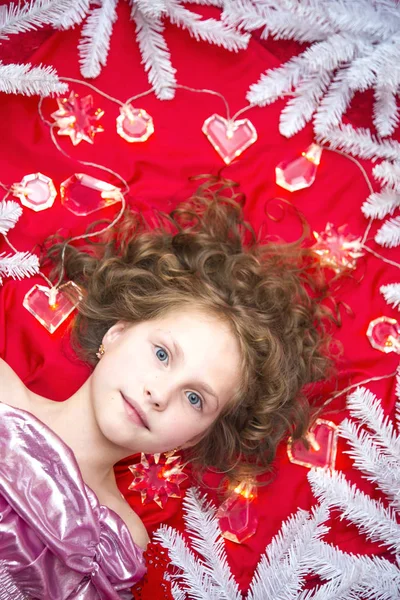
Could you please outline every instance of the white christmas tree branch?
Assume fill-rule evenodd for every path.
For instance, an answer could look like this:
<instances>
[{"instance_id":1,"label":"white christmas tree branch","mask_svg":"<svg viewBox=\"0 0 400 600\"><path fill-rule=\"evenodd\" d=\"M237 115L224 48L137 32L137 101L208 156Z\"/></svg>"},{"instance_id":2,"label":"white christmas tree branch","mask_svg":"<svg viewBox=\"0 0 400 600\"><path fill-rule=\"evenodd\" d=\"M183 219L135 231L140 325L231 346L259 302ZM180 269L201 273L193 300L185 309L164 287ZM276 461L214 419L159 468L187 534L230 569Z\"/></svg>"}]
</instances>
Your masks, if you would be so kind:
<instances>
[{"instance_id":1,"label":"white christmas tree branch","mask_svg":"<svg viewBox=\"0 0 400 600\"><path fill-rule=\"evenodd\" d=\"M311 555L312 541L318 539L327 532L327 528L323 523L330 517L326 507L322 504L313 508L311 515L301 510L296 514L290 517L283 525L280 533L275 537L267 548L258 565L252 582L249 589L248 600L274 600L280 598L287 600L291 598L295 599L302 586L304 578L308 571L313 560Z\"/></svg>"},{"instance_id":2,"label":"white christmas tree branch","mask_svg":"<svg viewBox=\"0 0 400 600\"><path fill-rule=\"evenodd\" d=\"M394 283L390 284L384 285L380 287L380 291L383 295L387 303L391 305L395 308L400 306L400 283Z\"/></svg>"},{"instance_id":3,"label":"white christmas tree branch","mask_svg":"<svg viewBox=\"0 0 400 600\"><path fill-rule=\"evenodd\" d=\"M49 66L37 66L33 67L29 64L9 64L5 65L0 62L0 92L12 94L20 93L28 96L38 94L42 96L65 93L68 89L68 85L60 81L54 68Z\"/></svg>"},{"instance_id":4,"label":"white christmas tree branch","mask_svg":"<svg viewBox=\"0 0 400 600\"><path fill-rule=\"evenodd\" d=\"M208 575L204 571L202 563L197 561L194 555L187 547L181 535L170 527L162 526L154 533L154 539L160 543L168 550L171 563L182 571L182 579L192 595L200 600L219 600L221 597L218 591Z\"/></svg>"},{"instance_id":5,"label":"white christmas tree branch","mask_svg":"<svg viewBox=\"0 0 400 600\"><path fill-rule=\"evenodd\" d=\"M355 418L363 425L364 425L374 432L374 438L382 447L389 458L400 462L400 439L389 417L385 415L381 405L374 394L369 390L363 387L359 387L347 397L347 408L351 411L351 416Z\"/></svg>"},{"instance_id":6,"label":"white christmas tree branch","mask_svg":"<svg viewBox=\"0 0 400 600\"><path fill-rule=\"evenodd\" d=\"M381 542L390 549L397 549L400 545L400 526L396 521L393 510L384 507L382 503L371 499L354 485L350 485L341 473L315 470L310 470L308 476L313 492L318 499L326 503L329 507L340 510L342 517L346 518L359 527L360 531L373 541Z\"/></svg>"},{"instance_id":7,"label":"white christmas tree branch","mask_svg":"<svg viewBox=\"0 0 400 600\"><path fill-rule=\"evenodd\" d=\"M132 18L136 24L137 39L142 56L145 69L148 73L150 84L154 86L156 95L160 99L170 99L174 97L176 82L175 75L176 71L172 65L169 50L163 35L164 27L162 23L159 19L150 19L140 12L133 3L132 8Z\"/></svg>"},{"instance_id":8,"label":"white christmas tree branch","mask_svg":"<svg viewBox=\"0 0 400 600\"><path fill-rule=\"evenodd\" d=\"M225 547L216 516L216 511L212 504L201 497L198 490L190 487L183 502L183 509L186 516L187 531L191 536L192 542L192 546L203 558L205 571L211 576L220 589L221 597L225 597L233 600L241 600L241 594L237 585L233 578L228 566L225 551Z\"/></svg>"},{"instance_id":9,"label":"white christmas tree branch","mask_svg":"<svg viewBox=\"0 0 400 600\"><path fill-rule=\"evenodd\" d=\"M400 162L383 161L375 166L373 170L373 174L375 178L381 181L382 183L392 187L394 189L400 194Z\"/></svg>"},{"instance_id":10,"label":"white christmas tree branch","mask_svg":"<svg viewBox=\"0 0 400 600\"><path fill-rule=\"evenodd\" d=\"M323 126L315 129L317 141L328 144L333 148L337 148L359 157L369 159L374 159L381 158L396 161L400 161L400 143L394 140L378 140L368 129L362 128L355 129L350 124L342 125L324 131Z\"/></svg>"},{"instance_id":11,"label":"white christmas tree branch","mask_svg":"<svg viewBox=\"0 0 400 600\"><path fill-rule=\"evenodd\" d=\"M6 201L0 202L0 234L6 234L9 230L13 228L18 220L22 214L22 208L17 202L13 201Z\"/></svg>"},{"instance_id":12,"label":"white christmas tree branch","mask_svg":"<svg viewBox=\"0 0 400 600\"><path fill-rule=\"evenodd\" d=\"M8 39L8 35L27 31L39 28L58 20L62 18L63 14L71 10L71 4L70 0L30 0L24 4L18 3L11 3L0 7L0 39ZM74 0L73 6L77 12L83 11L87 0Z\"/></svg>"},{"instance_id":13,"label":"white christmas tree branch","mask_svg":"<svg viewBox=\"0 0 400 600\"><path fill-rule=\"evenodd\" d=\"M110 39L113 25L117 17L116 10L117 0L102 0L100 8L95 8L88 18L82 29L82 37L79 44L81 71L83 76L89 78L97 77L101 71L101 65L106 66L108 53L110 45Z\"/></svg>"},{"instance_id":14,"label":"white christmas tree branch","mask_svg":"<svg viewBox=\"0 0 400 600\"><path fill-rule=\"evenodd\" d=\"M76 3L70 2L67 10L63 11L61 16L56 19L51 19L51 25L58 29L68 29L74 26L80 24L84 20L88 13L90 9L91 0L80 0Z\"/></svg>"},{"instance_id":15,"label":"white christmas tree branch","mask_svg":"<svg viewBox=\"0 0 400 600\"><path fill-rule=\"evenodd\" d=\"M218 21L214 19L204 19L198 14L192 12L181 5L178 0L165 0L167 7L167 14L171 22L185 29L187 29L190 35L198 40L203 40L223 47L231 51L238 51L247 48L250 36L246 34L239 32L222 21Z\"/></svg>"},{"instance_id":16,"label":"white christmas tree branch","mask_svg":"<svg viewBox=\"0 0 400 600\"><path fill-rule=\"evenodd\" d=\"M2 283L4 277L11 277L19 280L25 277L29 277L39 272L39 261L37 255L32 255L28 252L18 252L14 254L6 256L4 253L0 254L0 283Z\"/></svg>"},{"instance_id":17,"label":"white christmas tree branch","mask_svg":"<svg viewBox=\"0 0 400 600\"><path fill-rule=\"evenodd\" d=\"M382 219L388 215L392 215L396 209L400 206L400 193L389 187L385 187L379 192L373 192L362 205L361 209L364 215L368 218L375 218Z\"/></svg>"},{"instance_id":18,"label":"white christmas tree branch","mask_svg":"<svg viewBox=\"0 0 400 600\"><path fill-rule=\"evenodd\" d=\"M340 432L343 437L347 439L352 449L346 452L353 460L356 468L366 475L368 480L376 484L379 488L391 501L391 505L400 512L400 459L396 461L391 457L390 453L379 447L374 437L350 420L344 420L340 426Z\"/></svg>"},{"instance_id":19,"label":"white christmas tree branch","mask_svg":"<svg viewBox=\"0 0 400 600\"><path fill-rule=\"evenodd\" d=\"M383 224L377 232L375 236L375 241L379 244L385 247L395 247L400 245L400 217L396 217L388 220Z\"/></svg>"},{"instance_id":20,"label":"white christmas tree branch","mask_svg":"<svg viewBox=\"0 0 400 600\"><path fill-rule=\"evenodd\" d=\"M386 84L382 85L377 85L374 92L375 98L373 113L373 122L378 134L382 137L389 136L393 134L399 122L399 110L397 104L397 90L390 87Z\"/></svg>"}]
</instances>

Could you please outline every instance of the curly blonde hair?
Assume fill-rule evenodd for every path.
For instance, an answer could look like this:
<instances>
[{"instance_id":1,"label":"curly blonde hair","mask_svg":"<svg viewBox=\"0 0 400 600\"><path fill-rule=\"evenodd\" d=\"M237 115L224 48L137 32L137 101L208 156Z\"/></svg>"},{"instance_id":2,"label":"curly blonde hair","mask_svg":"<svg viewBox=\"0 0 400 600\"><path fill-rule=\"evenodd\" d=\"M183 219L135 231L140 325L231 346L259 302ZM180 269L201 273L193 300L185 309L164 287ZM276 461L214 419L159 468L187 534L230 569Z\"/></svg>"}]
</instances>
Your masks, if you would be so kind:
<instances>
[{"instance_id":1,"label":"curly blonde hair","mask_svg":"<svg viewBox=\"0 0 400 600\"><path fill-rule=\"evenodd\" d=\"M86 290L73 326L73 340L81 356L91 364L97 363L96 353L106 331L119 320L135 323L156 318L187 303L206 310L229 324L239 343L243 362L242 383L238 392L212 425L201 441L188 451L196 473L210 467L225 474L232 484L270 470L279 442L287 435L303 439L310 425L310 405L304 392L305 385L326 377L331 364L328 354L329 337L324 330L325 310L321 301L327 291L311 253L298 243L261 243L250 225L245 222L237 194L222 194L226 181L212 187L200 186L194 196L167 215L159 213L159 225L151 230L143 217L137 213L129 212L104 242L81 250L67 245L65 255L66 276ZM59 260L62 244L57 244L48 254L53 261Z\"/></svg>"}]
</instances>

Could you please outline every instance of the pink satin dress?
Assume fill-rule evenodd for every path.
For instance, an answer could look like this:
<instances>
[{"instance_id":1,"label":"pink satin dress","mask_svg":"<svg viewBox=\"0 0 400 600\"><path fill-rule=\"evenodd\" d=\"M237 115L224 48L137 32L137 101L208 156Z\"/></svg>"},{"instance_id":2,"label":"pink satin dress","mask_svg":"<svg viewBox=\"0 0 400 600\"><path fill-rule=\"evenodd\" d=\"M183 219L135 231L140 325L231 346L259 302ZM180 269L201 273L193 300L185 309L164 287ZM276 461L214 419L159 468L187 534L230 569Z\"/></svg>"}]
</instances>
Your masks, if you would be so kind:
<instances>
[{"instance_id":1,"label":"pink satin dress","mask_svg":"<svg viewBox=\"0 0 400 600\"><path fill-rule=\"evenodd\" d=\"M146 570L142 549L135 544L125 523L114 511L100 504L96 495L84 482L73 452L60 438L38 419L29 413L0 402L0 600L127 600L132 598L131 587L142 578Z\"/></svg>"}]
</instances>

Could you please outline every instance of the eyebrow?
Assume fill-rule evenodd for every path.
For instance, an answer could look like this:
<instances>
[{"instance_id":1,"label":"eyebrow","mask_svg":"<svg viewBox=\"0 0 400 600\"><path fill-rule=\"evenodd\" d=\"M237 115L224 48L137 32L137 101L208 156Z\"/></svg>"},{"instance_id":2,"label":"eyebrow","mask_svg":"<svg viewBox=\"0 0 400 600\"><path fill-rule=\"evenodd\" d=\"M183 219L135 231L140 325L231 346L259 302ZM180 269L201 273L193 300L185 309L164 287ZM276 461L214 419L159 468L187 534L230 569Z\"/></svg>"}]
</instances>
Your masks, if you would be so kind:
<instances>
[{"instance_id":1,"label":"eyebrow","mask_svg":"<svg viewBox=\"0 0 400 600\"><path fill-rule=\"evenodd\" d=\"M170 341L174 351L177 356L182 359L184 358L184 353L179 343L175 341L171 333L165 330L160 329L157 330L167 335ZM211 386L204 382L200 381L196 385L203 389L203 391L214 397L217 403L217 408L219 408L219 400L218 396Z\"/></svg>"}]
</instances>

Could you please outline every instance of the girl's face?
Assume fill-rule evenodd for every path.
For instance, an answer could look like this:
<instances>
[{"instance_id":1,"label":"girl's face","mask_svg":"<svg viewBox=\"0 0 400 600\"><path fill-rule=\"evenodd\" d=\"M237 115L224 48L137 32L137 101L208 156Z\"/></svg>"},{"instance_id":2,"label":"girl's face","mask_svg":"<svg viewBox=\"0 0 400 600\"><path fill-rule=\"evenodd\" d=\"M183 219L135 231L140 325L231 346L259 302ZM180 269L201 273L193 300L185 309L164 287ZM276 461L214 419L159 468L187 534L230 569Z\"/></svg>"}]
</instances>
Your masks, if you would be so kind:
<instances>
[{"instance_id":1,"label":"girl's face","mask_svg":"<svg viewBox=\"0 0 400 600\"><path fill-rule=\"evenodd\" d=\"M192 445L198 442L226 405L232 398L240 384L241 358L238 342L228 326L217 318L198 309L186 307L169 313L165 317L132 325L120 322L109 330L102 341L106 352L95 368L91 381L91 395L96 419L101 432L112 444L126 450L126 456L137 452L156 453Z\"/></svg>"}]
</instances>

